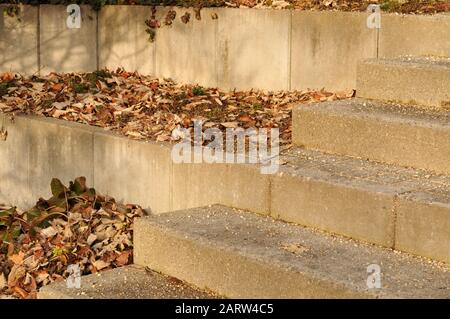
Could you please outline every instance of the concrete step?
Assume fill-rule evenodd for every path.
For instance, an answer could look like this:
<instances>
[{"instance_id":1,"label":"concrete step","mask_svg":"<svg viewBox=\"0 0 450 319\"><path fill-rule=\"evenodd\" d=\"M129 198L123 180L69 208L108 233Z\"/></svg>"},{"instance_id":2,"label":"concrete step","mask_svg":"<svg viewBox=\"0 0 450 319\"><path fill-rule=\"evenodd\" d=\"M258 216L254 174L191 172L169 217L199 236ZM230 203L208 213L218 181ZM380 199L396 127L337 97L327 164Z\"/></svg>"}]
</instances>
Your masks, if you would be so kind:
<instances>
[{"instance_id":1,"label":"concrete step","mask_svg":"<svg viewBox=\"0 0 450 319\"><path fill-rule=\"evenodd\" d=\"M373 162L356 158L326 154L316 151L294 148L284 154L280 159L283 164L277 173L271 177L271 190L270 213L272 217L306 226L315 228L375 244L450 263L450 176L435 174L426 171Z\"/></svg>"},{"instance_id":2,"label":"concrete step","mask_svg":"<svg viewBox=\"0 0 450 319\"><path fill-rule=\"evenodd\" d=\"M445 112L426 110L420 110L395 104L377 102L360 99L345 100L298 106L293 109L293 144L332 153L359 157L382 162L430 170L450 175L450 112Z\"/></svg>"},{"instance_id":3,"label":"concrete step","mask_svg":"<svg viewBox=\"0 0 450 319\"><path fill-rule=\"evenodd\" d=\"M414 57L401 57L392 59L376 59L366 60L359 63L357 69L357 96L364 98L388 101L393 101L411 104L415 104L429 107L450 109L450 58Z\"/></svg>"},{"instance_id":4,"label":"concrete step","mask_svg":"<svg viewBox=\"0 0 450 319\"><path fill-rule=\"evenodd\" d=\"M145 269L145 267L133 265L117 268L81 277L81 289L67 288L65 281L61 282L53 283L40 289L38 296L39 299L176 299L181 298L185 299L212 298L216 297L210 293L204 292L190 286L175 278L163 275L153 271Z\"/></svg>"},{"instance_id":5,"label":"concrete step","mask_svg":"<svg viewBox=\"0 0 450 319\"><path fill-rule=\"evenodd\" d=\"M270 218L218 205L214 205L141 218L135 221L135 262L191 283L198 287L207 288L227 297L246 298L348 298L352 297L373 298L450 298L450 269L438 264L426 262L412 256L338 237L334 237L308 229L274 220ZM373 264L380 266L381 280L381 288L368 288L368 267L378 268Z\"/></svg>"}]
</instances>

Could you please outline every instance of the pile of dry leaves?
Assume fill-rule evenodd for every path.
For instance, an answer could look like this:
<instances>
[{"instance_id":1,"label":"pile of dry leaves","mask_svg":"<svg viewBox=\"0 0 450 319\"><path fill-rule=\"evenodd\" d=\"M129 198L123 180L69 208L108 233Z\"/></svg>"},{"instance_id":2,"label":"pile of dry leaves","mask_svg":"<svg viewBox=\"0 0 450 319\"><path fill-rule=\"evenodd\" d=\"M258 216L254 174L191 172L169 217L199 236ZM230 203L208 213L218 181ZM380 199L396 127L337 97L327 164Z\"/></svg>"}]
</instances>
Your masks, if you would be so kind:
<instances>
[{"instance_id":1,"label":"pile of dry leaves","mask_svg":"<svg viewBox=\"0 0 450 319\"><path fill-rule=\"evenodd\" d=\"M62 280L68 276L68 265L79 265L81 274L94 273L98 271L126 265L132 262L132 231L133 219L144 215L145 211L135 205L125 205L117 203L113 198L96 194L95 190L86 186L85 177L79 177L67 188L57 179L51 180L51 189L53 196L47 200L40 198L33 208L24 212L20 211L14 207L0 207L0 295L6 293L22 298L34 298L38 288L54 281Z\"/></svg>"},{"instance_id":2,"label":"pile of dry leaves","mask_svg":"<svg viewBox=\"0 0 450 319\"><path fill-rule=\"evenodd\" d=\"M90 4L93 8L98 10L104 5L156 5L190 7L198 8L209 7L241 7L262 8L285 9L316 10L362 11L366 11L368 4L379 4L383 11L391 12L428 14L440 12L450 11L450 0L123 0L119 1L115 0L85 0L80 2L86 4ZM71 4L72 2L68 0L45 0L41 1L31 0L0 0L0 3L7 3L15 5L18 3L29 4L43 3L58 4ZM11 9L6 13L15 14L15 10Z\"/></svg>"},{"instance_id":3,"label":"pile of dry leaves","mask_svg":"<svg viewBox=\"0 0 450 319\"><path fill-rule=\"evenodd\" d=\"M293 8L303 10L318 10L323 11L327 10L350 11L366 11L369 4L376 4L380 5L382 11L389 12L405 13L428 14L450 11L450 0L288 0L284 1L272 0L232 0L232 2L249 7L269 7L282 9L287 8Z\"/></svg>"},{"instance_id":4,"label":"pile of dry leaves","mask_svg":"<svg viewBox=\"0 0 450 319\"><path fill-rule=\"evenodd\" d=\"M278 127L280 131L280 144L289 144L291 140L291 112L293 103L302 103L341 99L350 97L354 92L331 93L324 91L291 91L269 92L254 90L243 92L234 91L225 92L215 88L205 88L195 85L179 85L169 79L160 79L119 70L112 72L103 70L91 73L75 74L76 73L62 74L51 73L47 76L40 77L34 76L26 78L16 74L6 73L0 75L0 111L8 113L19 113L40 115L99 126L109 130L117 131L132 138L162 141L169 141L180 138L171 134L175 128L185 128L192 129L194 120L202 120L204 129L213 127L221 129L241 127L269 128Z\"/></svg>"}]
</instances>

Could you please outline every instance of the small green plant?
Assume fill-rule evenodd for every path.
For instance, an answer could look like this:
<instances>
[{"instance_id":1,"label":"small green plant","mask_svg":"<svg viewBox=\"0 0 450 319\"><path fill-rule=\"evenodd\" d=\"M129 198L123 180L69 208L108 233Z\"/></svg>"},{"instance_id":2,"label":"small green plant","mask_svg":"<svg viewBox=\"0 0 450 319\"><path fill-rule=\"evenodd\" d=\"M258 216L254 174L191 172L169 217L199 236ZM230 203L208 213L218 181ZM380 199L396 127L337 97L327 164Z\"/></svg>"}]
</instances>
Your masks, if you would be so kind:
<instances>
[{"instance_id":1,"label":"small green plant","mask_svg":"<svg viewBox=\"0 0 450 319\"><path fill-rule=\"evenodd\" d=\"M89 86L87 84L83 83L74 83L73 86L73 90L78 94L84 94L89 92Z\"/></svg>"},{"instance_id":2,"label":"small green plant","mask_svg":"<svg viewBox=\"0 0 450 319\"><path fill-rule=\"evenodd\" d=\"M107 78L111 78L111 74L106 70L99 70L92 72L85 75L86 80L90 83L91 86L95 87L98 80L103 80Z\"/></svg>"},{"instance_id":3,"label":"small green plant","mask_svg":"<svg viewBox=\"0 0 450 319\"><path fill-rule=\"evenodd\" d=\"M260 104L254 104L253 107L254 110L262 110L265 108Z\"/></svg>"},{"instance_id":4,"label":"small green plant","mask_svg":"<svg viewBox=\"0 0 450 319\"><path fill-rule=\"evenodd\" d=\"M16 4L14 4L12 5L6 6L3 10L3 14L6 16L13 18L18 18L16 19L20 22L21 21L20 16L20 6Z\"/></svg>"},{"instance_id":5,"label":"small green plant","mask_svg":"<svg viewBox=\"0 0 450 319\"><path fill-rule=\"evenodd\" d=\"M192 89L192 93L196 96L198 96L205 95L205 91L204 91L203 87L199 86L194 86Z\"/></svg>"},{"instance_id":6,"label":"small green plant","mask_svg":"<svg viewBox=\"0 0 450 319\"><path fill-rule=\"evenodd\" d=\"M16 207L11 208L6 210L0 210L0 251L2 251L6 248L5 245L16 239L21 235L22 227L20 222L13 217L17 214Z\"/></svg>"},{"instance_id":7,"label":"small green plant","mask_svg":"<svg viewBox=\"0 0 450 319\"><path fill-rule=\"evenodd\" d=\"M14 86L14 81L1 81L0 84L0 97L2 97L4 95L8 94L8 90L9 88Z\"/></svg>"},{"instance_id":8,"label":"small green plant","mask_svg":"<svg viewBox=\"0 0 450 319\"><path fill-rule=\"evenodd\" d=\"M67 253L67 250L65 248L61 247L54 247L52 253L53 253L53 257L57 257L62 256L62 255Z\"/></svg>"},{"instance_id":9,"label":"small green plant","mask_svg":"<svg viewBox=\"0 0 450 319\"><path fill-rule=\"evenodd\" d=\"M47 99L43 101L42 104L41 103L43 109L48 109L52 108L52 104L56 101L53 99Z\"/></svg>"}]
</instances>

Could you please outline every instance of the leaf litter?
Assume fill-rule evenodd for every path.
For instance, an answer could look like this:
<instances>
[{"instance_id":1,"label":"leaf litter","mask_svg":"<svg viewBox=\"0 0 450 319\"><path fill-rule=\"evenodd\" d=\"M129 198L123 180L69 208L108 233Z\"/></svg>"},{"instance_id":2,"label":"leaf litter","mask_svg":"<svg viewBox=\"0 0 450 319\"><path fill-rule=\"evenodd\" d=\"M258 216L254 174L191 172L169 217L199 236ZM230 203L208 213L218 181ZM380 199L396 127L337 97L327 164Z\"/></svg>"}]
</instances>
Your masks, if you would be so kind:
<instances>
[{"instance_id":1,"label":"leaf litter","mask_svg":"<svg viewBox=\"0 0 450 319\"><path fill-rule=\"evenodd\" d=\"M279 128L280 136L280 145L289 145L291 141L291 112L294 104L336 100L348 98L353 95L353 91L332 93L324 90L286 91L264 91L260 90L238 91L223 91L216 88L207 88L197 85L178 84L172 80L140 75L119 69L114 72L103 70L90 73L68 73L64 74L52 73L46 76L39 76L24 77L18 74L5 73L0 75L2 91L0 91L0 111L12 114L32 114L72 121L100 127L116 132L134 139L174 142L182 137L171 134L177 128L193 129L194 120L204 121L203 129L214 127L224 131L228 128Z\"/></svg>"},{"instance_id":2,"label":"leaf litter","mask_svg":"<svg viewBox=\"0 0 450 319\"><path fill-rule=\"evenodd\" d=\"M197 85L178 84L170 79L160 79L118 69L114 72L103 70L90 73L51 73L46 76L36 76L26 77L8 72L0 74L0 110L13 118L15 114L28 114L56 118L101 127L135 139L172 142L183 138L172 133L177 128L193 129L194 120L203 120L203 128L218 128L224 131L228 128L280 128L280 145L289 146L291 139L291 113L293 104L335 100L352 97L353 92L332 93L324 90L284 91L273 92L258 90L224 92L216 88L207 88ZM27 211L21 211L15 207L0 206L0 294L5 293L21 298L35 298L39 288L52 282L62 280L68 276L68 265L78 264L83 275L121 266L132 263L132 223L134 218L146 214L139 206L118 204L113 198L97 194L93 188L87 188L85 177L79 177L66 188L57 178L51 181L52 197L47 200L40 198L34 207ZM2 140L7 139L7 131L2 126L0 134Z\"/></svg>"},{"instance_id":3,"label":"leaf litter","mask_svg":"<svg viewBox=\"0 0 450 319\"><path fill-rule=\"evenodd\" d=\"M79 265L82 276L132 263L132 253L133 245L132 238L134 218L146 215L145 211L137 205L117 203L113 198L99 194L92 188L87 187L85 177L78 177L67 187L62 184L60 180L54 178L51 182L52 197L46 200L41 197L33 208L23 212L15 207L0 206L0 295L5 294L21 298L35 298L38 288L53 282L63 280L69 276L68 265Z\"/></svg>"},{"instance_id":4,"label":"leaf litter","mask_svg":"<svg viewBox=\"0 0 450 319\"><path fill-rule=\"evenodd\" d=\"M207 88L197 85L178 84L170 79L160 79L118 69L114 72L103 70L90 73L51 73L46 76L36 76L26 77L8 72L0 74L0 111L11 115L28 114L50 117L101 127L135 139L172 142L183 138L172 133L177 128L193 129L194 120L203 120L203 129L215 127L224 131L228 128L280 128L280 145L290 146L291 138L291 113L293 104L335 100L349 98L354 91L334 93L323 90L289 91L274 92L258 90L224 92L216 88ZM51 182L52 197L47 200L40 198L34 207L27 211L21 211L15 207L0 206L0 292L22 298L35 298L39 288L52 282L67 278L69 265L78 264L83 275L121 266L132 263L132 223L134 218L146 214L139 206L118 204L113 198L97 194L93 188L87 188L85 177L79 177L67 187L55 178ZM2 126L1 133L2 140L7 139L7 132Z\"/></svg>"}]
</instances>

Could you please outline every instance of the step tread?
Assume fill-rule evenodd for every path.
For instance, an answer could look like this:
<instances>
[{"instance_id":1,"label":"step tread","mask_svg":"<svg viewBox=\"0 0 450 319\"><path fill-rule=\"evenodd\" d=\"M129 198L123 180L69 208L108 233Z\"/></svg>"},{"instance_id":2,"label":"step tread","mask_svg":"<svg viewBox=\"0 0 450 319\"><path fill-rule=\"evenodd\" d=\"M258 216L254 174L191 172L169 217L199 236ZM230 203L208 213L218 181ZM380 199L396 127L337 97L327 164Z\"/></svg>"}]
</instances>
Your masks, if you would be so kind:
<instances>
[{"instance_id":1,"label":"step tread","mask_svg":"<svg viewBox=\"0 0 450 319\"><path fill-rule=\"evenodd\" d=\"M446 130L450 130L450 113L443 110L431 109L424 109L416 108L411 105L378 101L361 98L352 98L354 99L341 100L303 105L301 104L294 108L321 112L325 112L340 115L345 115L357 117L372 117L376 119L381 119L385 121L406 123L412 125L419 125L431 127L438 127Z\"/></svg>"},{"instance_id":2,"label":"step tread","mask_svg":"<svg viewBox=\"0 0 450 319\"><path fill-rule=\"evenodd\" d=\"M383 64L387 65L412 67L433 68L437 68L435 67L441 68L450 69L450 58L443 57L423 56L402 56L393 58L388 58L368 59L363 61L363 63L372 64Z\"/></svg>"},{"instance_id":3,"label":"step tread","mask_svg":"<svg viewBox=\"0 0 450 319\"><path fill-rule=\"evenodd\" d=\"M274 220L270 218L219 205L190 209L139 219L139 231L159 229L164 236L171 236L181 241L191 241L208 248L220 251L228 251L257 263L262 263L280 271L309 276L311 284L316 280L339 286L359 294L366 294L370 297L408 297L427 298L450 297L450 281L449 270L446 266L389 250L343 238L329 235L298 226ZM381 265L382 277L382 289L368 289L366 285L367 275L367 266L374 263ZM172 251L175 268L178 262L177 253Z\"/></svg>"},{"instance_id":4,"label":"step tread","mask_svg":"<svg viewBox=\"0 0 450 319\"><path fill-rule=\"evenodd\" d=\"M65 281L51 284L42 288L37 295L39 299L111 299L160 299L183 298L191 299L204 298L211 298L214 296L191 287L179 280L159 274L155 272L147 270L144 267L133 265L117 268L81 277L81 289L67 289Z\"/></svg>"},{"instance_id":5,"label":"step tread","mask_svg":"<svg viewBox=\"0 0 450 319\"><path fill-rule=\"evenodd\" d=\"M393 194L422 201L431 202L438 202L450 205L450 176L419 169L409 168L393 165L347 156L335 155L297 147L294 147L282 153L279 174L287 174L293 176L301 176L343 185L350 187L363 188L370 191Z\"/></svg>"}]
</instances>

